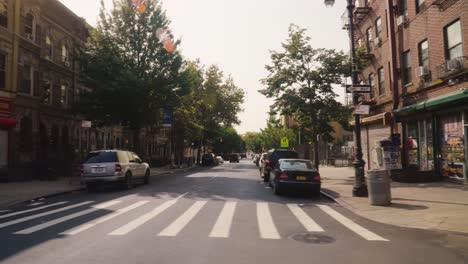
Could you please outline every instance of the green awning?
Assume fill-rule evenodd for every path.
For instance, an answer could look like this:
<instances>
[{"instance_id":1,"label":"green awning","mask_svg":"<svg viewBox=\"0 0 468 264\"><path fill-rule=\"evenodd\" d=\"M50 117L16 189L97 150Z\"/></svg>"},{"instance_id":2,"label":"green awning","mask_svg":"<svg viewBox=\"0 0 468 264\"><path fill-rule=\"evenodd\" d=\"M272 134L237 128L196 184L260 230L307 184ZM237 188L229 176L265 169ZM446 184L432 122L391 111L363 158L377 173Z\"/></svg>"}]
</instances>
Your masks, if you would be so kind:
<instances>
[{"instance_id":1,"label":"green awning","mask_svg":"<svg viewBox=\"0 0 468 264\"><path fill-rule=\"evenodd\" d=\"M453 105L468 99L468 89L463 89L444 95L429 99L418 103L403 107L393 111L395 116L404 116L425 110L432 110L449 104Z\"/></svg>"}]
</instances>

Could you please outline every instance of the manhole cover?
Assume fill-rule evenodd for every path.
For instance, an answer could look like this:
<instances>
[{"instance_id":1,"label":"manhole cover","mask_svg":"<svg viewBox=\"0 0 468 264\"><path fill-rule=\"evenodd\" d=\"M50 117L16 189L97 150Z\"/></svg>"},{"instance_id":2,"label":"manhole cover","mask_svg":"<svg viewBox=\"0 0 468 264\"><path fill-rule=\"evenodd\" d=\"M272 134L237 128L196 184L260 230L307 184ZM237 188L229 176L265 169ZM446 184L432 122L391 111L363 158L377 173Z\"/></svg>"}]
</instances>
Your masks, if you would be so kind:
<instances>
[{"instance_id":1,"label":"manhole cover","mask_svg":"<svg viewBox=\"0 0 468 264\"><path fill-rule=\"evenodd\" d=\"M290 239L305 243L314 244L327 244L335 242L335 239L329 236L321 235L313 233L298 233L300 234L296 234L289 236Z\"/></svg>"}]
</instances>

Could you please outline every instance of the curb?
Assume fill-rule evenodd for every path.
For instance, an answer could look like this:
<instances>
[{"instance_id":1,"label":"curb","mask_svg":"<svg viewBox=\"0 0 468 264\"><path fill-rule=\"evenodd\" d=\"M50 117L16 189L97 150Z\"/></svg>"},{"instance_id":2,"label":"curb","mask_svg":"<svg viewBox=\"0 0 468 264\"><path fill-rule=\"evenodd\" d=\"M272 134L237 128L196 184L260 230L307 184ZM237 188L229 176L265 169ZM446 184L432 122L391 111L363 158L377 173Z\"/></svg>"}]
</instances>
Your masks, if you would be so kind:
<instances>
[{"instance_id":1,"label":"curb","mask_svg":"<svg viewBox=\"0 0 468 264\"><path fill-rule=\"evenodd\" d=\"M29 203L29 201L46 199L62 195L69 194L74 192L78 192L86 190L86 187L82 186L81 186L74 189L63 191L54 192L49 194L43 195L28 199L24 201L18 202L13 202L15 203L4 205L6 206L0 205L1 210L2 209L8 209L17 206ZM187 172L192 170L198 168L197 166L193 166L193 167L176 170L163 172L161 173L155 174L151 174L151 177L163 176L166 175L173 174L181 172Z\"/></svg>"},{"instance_id":2,"label":"curb","mask_svg":"<svg viewBox=\"0 0 468 264\"><path fill-rule=\"evenodd\" d=\"M425 230L435 231L444 233L464 236L468 236L468 232L459 231L434 228L430 228L414 226L405 225L401 225L390 223L383 222L369 218L361 214L359 210L358 209L353 207L341 199L338 198L331 194L326 192L321 189L321 194L332 200L343 207L357 215L368 220L384 224L398 227L409 228Z\"/></svg>"},{"instance_id":3,"label":"curb","mask_svg":"<svg viewBox=\"0 0 468 264\"><path fill-rule=\"evenodd\" d=\"M81 186L74 189L64 191L60 191L44 195L38 196L30 199L24 200L26 201L17 202L4 206L0 206L0 208L6 208L6 209L21 205L28 203L32 201L46 199L54 197L71 193L75 192L79 192L85 190L86 188L82 186Z\"/></svg>"}]
</instances>

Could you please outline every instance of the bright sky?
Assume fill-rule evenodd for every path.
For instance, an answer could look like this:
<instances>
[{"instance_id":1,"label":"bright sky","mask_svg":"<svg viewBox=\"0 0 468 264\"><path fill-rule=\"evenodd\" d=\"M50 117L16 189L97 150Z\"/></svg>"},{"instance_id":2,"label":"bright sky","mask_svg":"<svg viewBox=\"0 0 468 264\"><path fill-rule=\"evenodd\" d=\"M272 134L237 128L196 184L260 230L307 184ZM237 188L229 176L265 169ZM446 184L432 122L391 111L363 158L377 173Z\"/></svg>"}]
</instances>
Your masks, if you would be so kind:
<instances>
[{"instance_id":1,"label":"bright sky","mask_svg":"<svg viewBox=\"0 0 468 264\"><path fill-rule=\"evenodd\" d=\"M171 28L175 36L182 39L181 49L184 56L189 59L199 58L204 65L216 64L227 74L231 74L237 85L246 91L245 102L243 106L244 110L239 116L242 124L236 128L240 134L249 131L258 131L266 126L267 113L272 102L256 91L262 87L260 79L266 77L265 65L270 63L269 50L278 50L281 44L286 38L289 24L294 23L308 30L308 34L312 37L311 44L314 48L333 48L339 50L348 50L348 39L346 31L341 30L341 15L345 10L346 0L336 0L334 8L326 8L323 0L162 0L168 16L172 20ZM95 25L99 9L99 0L59 0L78 15L84 17L91 25ZM344 100L342 87L335 90L340 96L340 101ZM104 0L107 7L111 7L112 0Z\"/></svg>"}]
</instances>

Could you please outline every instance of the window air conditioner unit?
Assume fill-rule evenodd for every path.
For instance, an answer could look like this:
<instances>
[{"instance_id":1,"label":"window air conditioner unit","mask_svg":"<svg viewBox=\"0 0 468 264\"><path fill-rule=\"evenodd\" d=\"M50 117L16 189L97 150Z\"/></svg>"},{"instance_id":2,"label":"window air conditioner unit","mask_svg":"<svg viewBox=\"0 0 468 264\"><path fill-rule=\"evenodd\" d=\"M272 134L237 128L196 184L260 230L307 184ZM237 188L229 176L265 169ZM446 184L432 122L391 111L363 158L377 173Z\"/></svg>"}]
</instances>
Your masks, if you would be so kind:
<instances>
[{"instance_id":1,"label":"window air conditioner unit","mask_svg":"<svg viewBox=\"0 0 468 264\"><path fill-rule=\"evenodd\" d=\"M427 67L425 66L420 66L416 68L416 76L420 78L428 75L429 73L429 71Z\"/></svg>"},{"instance_id":2,"label":"window air conditioner unit","mask_svg":"<svg viewBox=\"0 0 468 264\"><path fill-rule=\"evenodd\" d=\"M407 16L405 15L401 15L397 17L397 26L400 27L401 27L406 25L408 21L407 20Z\"/></svg>"},{"instance_id":3,"label":"window air conditioner unit","mask_svg":"<svg viewBox=\"0 0 468 264\"><path fill-rule=\"evenodd\" d=\"M374 44L376 47L380 47L381 45L381 38L380 37L376 37L374 40Z\"/></svg>"},{"instance_id":4,"label":"window air conditioner unit","mask_svg":"<svg viewBox=\"0 0 468 264\"><path fill-rule=\"evenodd\" d=\"M447 64L447 70L450 71L456 71L461 69L462 68L461 61L457 59L453 59L448 61L447 60L446 66Z\"/></svg>"}]
</instances>

